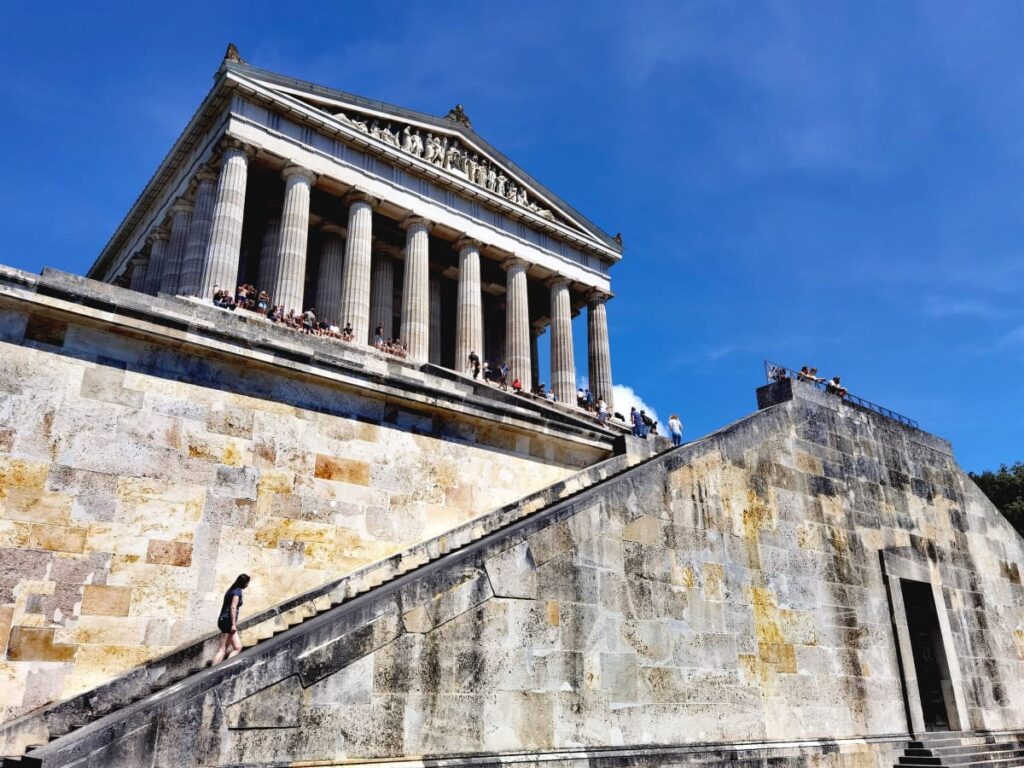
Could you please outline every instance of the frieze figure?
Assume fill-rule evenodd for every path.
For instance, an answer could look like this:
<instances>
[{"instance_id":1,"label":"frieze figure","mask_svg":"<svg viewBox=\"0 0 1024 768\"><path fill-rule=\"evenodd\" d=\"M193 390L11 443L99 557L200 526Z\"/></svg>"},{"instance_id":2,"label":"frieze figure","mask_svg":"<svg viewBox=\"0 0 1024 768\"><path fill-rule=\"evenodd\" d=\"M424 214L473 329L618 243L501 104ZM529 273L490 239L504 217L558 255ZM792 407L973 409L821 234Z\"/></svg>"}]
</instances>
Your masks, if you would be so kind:
<instances>
[{"instance_id":1,"label":"frieze figure","mask_svg":"<svg viewBox=\"0 0 1024 768\"><path fill-rule=\"evenodd\" d=\"M552 212L539 206L535 201L531 201L525 187L516 184L496 166L460 145L457 139L433 134L428 131L425 135L408 125L402 126L400 130L394 128L392 123L382 124L378 119L362 120L350 116L344 112L338 112L333 115L344 123L382 142L467 179L484 188L551 221L556 220ZM471 126L458 104L448 115L448 119Z\"/></svg>"}]
</instances>

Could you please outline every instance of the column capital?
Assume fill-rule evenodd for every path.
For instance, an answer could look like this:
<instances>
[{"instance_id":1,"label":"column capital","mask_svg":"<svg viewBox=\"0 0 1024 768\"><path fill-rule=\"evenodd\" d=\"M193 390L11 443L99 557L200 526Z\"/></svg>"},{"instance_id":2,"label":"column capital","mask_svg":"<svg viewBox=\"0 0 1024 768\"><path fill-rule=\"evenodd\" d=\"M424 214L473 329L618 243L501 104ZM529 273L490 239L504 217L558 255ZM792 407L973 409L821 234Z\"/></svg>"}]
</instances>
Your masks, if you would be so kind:
<instances>
[{"instance_id":1,"label":"column capital","mask_svg":"<svg viewBox=\"0 0 1024 768\"><path fill-rule=\"evenodd\" d=\"M420 226L424 227L429 233L435 224L424 217L412 215L407 217L401 221L400 226L407 231L415 227Z\"/></svg>"},{"instance_id":2,"label":"column capital","mask_svg":"<svg viewBox=\"0 0 1024 768\"><path fill-rule=\"evenodd\" d=\"M347 228L331 222L323 223L320 228L323 233L338 236L345 239L348 235L348 231Z\"/></svg>"},{"instance_id":3,"label":"column capital","mask_svg":"<svg viewBox=\"0 0 1024 768\"><path fill-rule=\"evenodd\" d=\"M364 190L353 188L343 196L342 200L345 204L350 206L356 202L366 202L371 208L375 208L379 205L380 200L374 197Z\"/></svg>"},{"instance_id":4,"label":"column capital","mask_svg":"<svg viewBox=\"0 0 1024 768\"><path fill-rule=\"evenodd\" d=\"M222 161L224 155L230 152L241 152L245 154L247 160L251 160L256 154L256 150L253 146L233 137L227 136L222 138L217 147L217 151Z\"/></svg>"},{"instance_id":5,"label":"column capital","mask_svg":"<svg viewBox=\"0 0 1024 768\"><path fill-rule=\"evenodd\" d=\"M160 227L155 229L148 235L147 240L150 244L160 241L165 241L169 239L169 232L165 227Z\"/></svg>"},{"instance_id":6,"label":"column capital","mask_svg":"<svg viewBox=\"0 0 1024 768\"><path fill-rule=\"evenodd\" d=\"M218 175L215 170L211 168L208 164L205 164L200 167L195 176L196 183L211 182L216 182Z\"/></svg>"},{"instance_id":7,"label":"column capital","mask_svg":"<svg viewBox=\"0 0 1024 768\"><path fill-rule=\"evenodd\" d=\"M479 241L464 235L454 241L452 245L454 249L458 252L468 248L472 248L478 251L482 250L484 244Z\"/></svg>"},{"instance_id":8,"label":"column capital","mask_svg":"<svg viewBox=\"0 0 1024 768\"><path fill-rule=\"evenodd\" d=\"M517 256L511 256L502 261L500 265L505 271L509 271L514 268L521 266L525 268L529 267L529 262Z\"/></svg>"},{"instance_id":9,"label":"column capital","mask_svg":"<svg viewBox=\"0 0 1024 768\"><path fill-rule=\"evenodd\" d=\"M371 248L371 253L378 253L394 257L401 257L403 249L391 243L384 241L373 241Z\"/></svg>"},{"instance_id":10,"label":"column capital","mask_svg":"<svg viewBox=\"0 0 1024 768\"><path fill-rule=\"evenodd\" d=\"M191 213L193 210L193 202L185 197L179 197L172 205L169 212L173 215L180 213Z\"/></svg>"},{"instance_id":11,"label":"column capital","mask_svg":"<svg viewBox=\"0 0 1024 768\"><path fill-rule=\"evenodd\" d=\"M559 285L565 285L567 288L570 283L570 279L564 276L556 274L548 278L544 281L545 287L552 288Z\"/></svg>"},{"instance_id":12,"label":"column capital","mask_svg":"<svg viewBox=\"0 0 1024 768\"><path fill-rule=\"evenodd\" d=\"M281 175L286 180L294 176L306 179L311 186L316 184L318 176L310 170L302 166L294 164L289 164L282 170Z\"/></svg>"},{"instance_id":13,"label":"column capital","mask_svg":"<svg viewBox=\"0 0 1024 768\"><path fill-rule=\"evenodd\" d=\"M128 259L127 264L128 267L136 267L148 265L151 256L140 251L135 254Z\"/></svg>"},{"instance_id":14,"label":"column capital","mask_svg":"<svg viewBox=\"0 0 1024 768\"><path fill-rule=\"evenodd\" d=\"M588 304L595 303L603 303L613 298L613 294L597 288L591 288L585 295Z\"/></svg>"}]
</instances>

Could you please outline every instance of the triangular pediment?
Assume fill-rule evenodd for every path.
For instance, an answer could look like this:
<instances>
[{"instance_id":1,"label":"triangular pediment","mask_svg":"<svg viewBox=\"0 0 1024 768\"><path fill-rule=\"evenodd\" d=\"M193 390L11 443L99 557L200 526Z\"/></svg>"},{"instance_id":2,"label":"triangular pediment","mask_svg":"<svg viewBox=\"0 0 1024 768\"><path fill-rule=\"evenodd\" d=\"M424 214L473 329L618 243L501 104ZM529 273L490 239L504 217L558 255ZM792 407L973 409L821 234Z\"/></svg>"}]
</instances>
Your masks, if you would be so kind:
<instances>
[{"instance_id":1,"label":"triangular pediment","mask_svg":"<svg viewBox=\"0 0 1024 768\"><path fill-rule=\"evenodd\" d=\"M436 117L260 71L244 66L240 73L283 98L297 101L336 122L339 126L381 143L387 151L406 156L402 165L414 168L418 165L433 176L443 172L456 184L470 184L476 187L474 198L480 199L483 192L540 219L560 225L606 249L620 250L615 241L521 170L476 134L460 104L444 117Z\"/></svg>"}]
</instances>

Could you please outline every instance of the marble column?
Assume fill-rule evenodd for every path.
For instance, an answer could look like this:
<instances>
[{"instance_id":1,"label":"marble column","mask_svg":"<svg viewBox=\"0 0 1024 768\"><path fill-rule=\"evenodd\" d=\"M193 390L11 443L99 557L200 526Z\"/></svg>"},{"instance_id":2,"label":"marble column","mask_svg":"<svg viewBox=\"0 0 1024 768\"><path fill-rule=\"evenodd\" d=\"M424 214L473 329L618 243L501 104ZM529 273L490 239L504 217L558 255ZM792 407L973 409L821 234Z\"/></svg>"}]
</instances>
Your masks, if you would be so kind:
<instances>
[{"instance_id":1,"label":"marble column","mask_svg":"<svg viewBox=\"0 0 1024 768\"><path fill-rule=\"evenodd\" d=\"M212 222L216 191L217 175L210 169L205 167L196 174L196 193L180 276L178 288L178 293L182 295L196 295L200 292Z\"/></svg>"},{"instance_id":2,"label":"marble column","mask_svg":"<svg viewBox=\"0 0 1024 768\"><path fill-rule=\"evenodd\" d=\"M528 299L527 262L521 259L513 257L502 263L507 275L506 312L506 352L511 380L519 379L524 388L528 388L531 381L531 343Z\"/></svg>"},{"instance_id":3,"label":"marble column","mask_svg":"<svg viewBox=\"0 0 1024 768\"><path fill-rule=\"evenodd\" d=\"M129 286L131 290L141 292L145 291L146 273L150 258L140 253L132 258L131 263L131 274Z\"/></svg>"},{"instance_id":4,"label":"marble column","mask_svg":"<svg viewBox=\"0 0 1024 768\"><path fill-rule=\"evenodd\" d=\"M612 382L606 303L609 296L601 291L594 291L588 295L588 343L589 387L595 399L604 399L611 413L613 407Z\"/></svg>"},{"instance_id":5,"label":"marble column","mask_svg":"<svg viewBox=\"0 0 1024 768\"><path fill-rule=\"evenodd\" d=\"M368 339L369 323L371 269L372 213L377 201L361 192L348 194L346 200L349 204L349 213L344 263L342 275L341 324L351 323L353 330L353 338L358 339Z\"/></svg>"},{"instance_id":6,"label":"marble column","mask_svg":"<svg viewBox=\"0 0 1024 768\"><path fill-rule=\"evenodd\" d=\"M233 293L236 287L238 276L249 159L252 150L230 139L223 152L210 233L204 264L204 270L200 286L200 297L207 299L212 298L214 287L218 286Z\"/></svg>"},{"instance_id":7,"label":"marble column","mask_svg":"<svg viewBox=\"0 0 1024 768\"><path fill-rule=\"evenodd\" d=\"M373 343L374 330L378 324L383 324L384 339L393 339L394 289L394 258L397 250L386 244L378 243L373 246L371 292L371 304L368 340Z\"/></svg>"},{"instance_id":8,"label":"marble column","mask_svg":"<svg viewBox=\"0 0 1024 768\"><path fill-rule=\"evenodd\" d=\"M293 309L300 314L305 308L303 304L306 268L311 188L317 178L310 170L294 165L288 165L281 174L285 180L285 192L281 218L279 241L275 262L275 276L269 291L273 303L283 305L286 312Z\"/></svg>"},{"instance_id":9,"label":"marble column","mask_svg":"<svg viewBox=\"0 0 1024 768\"><path fill-rule=\"evenodd\" d=\"M551 304L550 363L551 377L550 386L558 402L572 405L576 405L576 381L573 350L571 301L568 280L560 276L556 276L547 281L551 294Z\"/></svg>"},{"instance_id":10,"label":"marble column","mask_svg":"<svg viewBox=\"0 0 1024 768\"><path fill-rule=\"evenodd\" d=\"M276 262L280 236L280 217L279 212L275 210L266 221L262 239L257 274L257 283L256 288L261 291L269 291L276 277Z\"/></svg>"},{"instance_id":11,"label":"marble column","mask_svg":"<svg viewBox=\"0 0 1024 768\"><path fill-rule=\"evenodd\" d=\"M149 264L146 273L144 291L151 295L155 295L160 285L168 236L168 231L162 227L149 234L150 252Z\"/></svg>"},{"instance_id":12,"label":"marble column","mask_svg":"<svg viewBox=\"0 0 1024 768\"><path fill-rule=\"evenodd\" d=\"M429 346L428 359L431 364L440 365L441 357L441 299L441 278L436 275L431 275L429 279Z\"/></svg>"},{"instance_id":13,"label":"marble column","mask_svg":"<svg viewBox=\"0 0 1024 768\"><path fill-rule=\"evenodd\" d=\"M342 279L345 246L344 239L346 232L344 228L334 224L326 224L322 227L323 239L319 272L317 277L315 306L318 318L341 327Z\"/></svg>"},{"instance_id":14,"label":"marble column","mask_svg":"<svg viewBox=\"0 0 1024 768\"><path fill-rule=\"evenodd\" d=\"M402 340L407 346L409 358L416 361L427 361L429 354L429 239L430 222L419 217L410 217L401 224L407 233L405 268L403 288L401 336Z\"/></svg>"},{"instance_id":15,"label":"marble column","mask_svg":"<svg viewBox=\"0 0 1024 768\"><path fill-rule=\"evenodd\" d=\"M456 241L455 246L459 254L459 271L456 308L456 333L454 367L459 371L465 371L470 352L484 356L483 317L480 270L480 243L464 238Z\"/></svg>"},{"instance_id":16,"label":"marble column","mask_svg":"<svg viewBox=\"0 0 1024 768\"><path fill-rule=\"evenodd\" d=\"M180 198L172 206L170 210L171 221L169 238L164 258L164 262L158 288L158 292L174 295L178 293L178 289L188 236L193 206L191 202Z\"/></svg>"}]
</instances>

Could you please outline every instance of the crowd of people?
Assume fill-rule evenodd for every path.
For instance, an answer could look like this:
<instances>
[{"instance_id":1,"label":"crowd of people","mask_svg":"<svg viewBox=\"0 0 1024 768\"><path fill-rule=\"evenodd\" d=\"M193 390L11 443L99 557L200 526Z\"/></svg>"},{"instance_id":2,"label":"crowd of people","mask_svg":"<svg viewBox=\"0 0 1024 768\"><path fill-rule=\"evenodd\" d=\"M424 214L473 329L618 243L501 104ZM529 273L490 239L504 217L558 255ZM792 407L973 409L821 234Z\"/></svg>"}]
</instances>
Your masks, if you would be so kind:
<instances>
[{"instance_id":1,"label":"crowd of people","mask_svg":"<svg viewBox=\"0 0 1024 768\"><path fill-rule=\"evenodd\" d=\"M275 305L266 291L258 290L250 284L243 284L238 286L234 294L215 285L212 302L214 306L230 311L243 310L263 316L272 323L289 328L301 333L336 339L347 342L354 342L354 332L350 321L341 327L334 323L317 317L315 306L300 312L279 304ZM376 326L374 346L380 351L404 359L407 355L407 345L398 338L384 338L384 325L380 323Z\"/></svg>"},{"instance_id":2,"label":"crowd of people","mask_svg":"<svg viewBox=\"0 0 1024 768\"><path fill-rule=\"evenodd\" d=\"M214 306L231 311L242 310L261 315L271 322L294 330L301 333L353 342L355 336L350 321L342 327L317 317L315 307L310 307L302 312L273 303L268 293L250 284L240 284L233 294L215 285L213 295ZM475 380L482 380L505 391L511 390L517 394L528 395L551 402L558 402L555 393L542 382L527 390L519 378L509 379L510 370L506 361L492 366L474 351L470 351L465 372ZM642 410L632 409L629 422L618 412L610 413L606 401L596 398L588 388L580 387L576 393L576 406L594 417L602 426L612 417L632 428L633 434L639 437L658 434L658 424ZM378 323L374 330L374 348L402 359L407 356L407 346L400 338L386 338L384 323ZM682 424L674 414L669 422L669 431L675 445L681 444Z\"/></svg>"},{"instance_id":3,"label":"crowd of people","mask_svg":"<svg viewBox=\"0 0 1024 768\"><path fill-rule=\"evenodd\" d=\"M846 397L848 390L841 383L840 376L837 375L827 380L823 377L817 376L818 370L816 367L811 367L804 365L801 368L797 375L798 380L819 384L824 382L826 391L841 397Z\"/></svg>"},{"instance_id":4,"label":"crowd of people","mask_svg":"<svg viewBox=\"0 0 1024 768\"><path fill-rule=\"evenodd\" d=\"M818 376L818 367L803 365L796 374L795 378L800 381L816 384L825 384L825 391L843 398L848 395L848 390L841 382L841 377L837 375L828 379ZM771 370L769 376L772 381L780 381L790 377L790 373L786 368L776 367Z\"/></svg>"}]
</instances>

